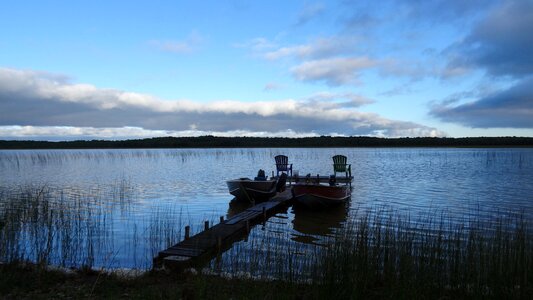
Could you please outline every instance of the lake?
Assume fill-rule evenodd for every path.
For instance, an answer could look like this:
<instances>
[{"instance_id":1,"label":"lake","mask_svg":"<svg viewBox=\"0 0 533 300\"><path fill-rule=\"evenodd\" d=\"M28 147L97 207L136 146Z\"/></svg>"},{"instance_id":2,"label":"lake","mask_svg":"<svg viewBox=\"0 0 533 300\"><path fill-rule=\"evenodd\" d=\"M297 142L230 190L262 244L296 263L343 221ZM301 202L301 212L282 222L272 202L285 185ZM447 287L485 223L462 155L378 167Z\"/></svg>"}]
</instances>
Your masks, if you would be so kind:
<instances>
[{"instance_id":1,"label":"lake","mask_svg":"<svg viewBox=\"0 0 533 300\"><path fill-rule=\"evenodd\" d=\"M163 149L71 150L1 150L0 158L0 261L19 257L35 261L41 260L68 267L86 265L109 268L150 268L154 254L183 238L183 227L190 224L193 234L202 229L205 219L216 224L220 216L229 217L247 207L232 200L227 190L225 180L246 177L253 178L261 168L270 176L275 167L273 156L286 154L298 174L328 175L332 173L332 156L338 154L347 155L354 177L351 201L348 206L322 212L289 209L270 218L265 224L254 227L247 239L237 243L219 260L218 267L254 263L261 267L263 255L305 255L327 245L335 233L347 223L362 215L377 215L400 214L411 220L430 223L435 218L458 224L467 224L473 220L489 224L518 213L530 223L533 217L533 149L523 148L474 148L356 148L270 149Z\"/></svg>"}]
</instances>

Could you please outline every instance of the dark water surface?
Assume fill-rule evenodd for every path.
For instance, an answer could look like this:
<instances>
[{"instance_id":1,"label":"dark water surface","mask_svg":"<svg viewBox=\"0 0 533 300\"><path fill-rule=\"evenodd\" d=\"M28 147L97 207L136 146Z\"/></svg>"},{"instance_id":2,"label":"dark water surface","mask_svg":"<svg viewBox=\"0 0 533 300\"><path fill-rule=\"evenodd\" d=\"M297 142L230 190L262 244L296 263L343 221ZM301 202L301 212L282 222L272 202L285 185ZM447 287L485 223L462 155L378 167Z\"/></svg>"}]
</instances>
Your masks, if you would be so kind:
<instances>
[{"instance_id":1,"label":"dark water surface","mask_svg":"<svg viewBox=\"0 0 533 300\"><path fill-rule=\"evenodd\" d=\"M230 203L232 197L227 191L225 180L243 177L253 177L261 167L269 176L274 168L274 155L286 154L300 176L308 173L326 175L332 174L332 156L338 154L347 155L354 177L352 199L348 206L325 212L296 211L292 208L271 218L266 224L254 227L247 241L238 242L224 257L234 266L243 262L256 264L259 269L264 262L260 257L266 253L274 257L292 254L304 254L325 244L334 232L358 216L369 211L385 214L392 212L404 214L412 219L428 220L444 217L452 222L465 223L473 219L489 223L516 213L522 214L530 223L533 218L533 149L375 148L331 148L327 149L178 149L102 150L0 150L0 230L3 240L0 244L0 261L17 255L33 260L46 259L51 263L67 266L90 265L109 268L150 268L154 254L181 239L184 225L191 225L193 234L201 229L205 220L217 223L219 216L227 217L245 208L237 203Z\"/></svg>"}]
</instances>

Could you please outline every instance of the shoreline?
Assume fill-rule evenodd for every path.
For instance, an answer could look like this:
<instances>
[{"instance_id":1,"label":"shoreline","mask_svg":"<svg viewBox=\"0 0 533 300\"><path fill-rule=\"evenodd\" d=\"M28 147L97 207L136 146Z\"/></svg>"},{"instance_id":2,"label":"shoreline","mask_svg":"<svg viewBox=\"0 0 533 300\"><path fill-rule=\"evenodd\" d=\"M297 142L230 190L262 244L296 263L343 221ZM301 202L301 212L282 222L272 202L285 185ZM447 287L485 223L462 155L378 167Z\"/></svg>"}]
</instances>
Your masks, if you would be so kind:
<instances>
[{"instance_id":1,"label":"shoreline","mask_svg":"<svg viewBox=\"0 0 533 300\"><path fill-rule=\"evenodd\" d=\"M246 137L225 137L201 136L199 137L168 137L122 140L91 140L57 141L17 140L0 140L0 149L5 150L40 149L156 149L160 148L164 149L173 148L177 149L208 148L533 148L533 137L480 137L446 138L421 137L413 138L385 138L356 136L352 137L333 137L327 136L303 138L268 138Z\"/></svg>"}]
</instances>

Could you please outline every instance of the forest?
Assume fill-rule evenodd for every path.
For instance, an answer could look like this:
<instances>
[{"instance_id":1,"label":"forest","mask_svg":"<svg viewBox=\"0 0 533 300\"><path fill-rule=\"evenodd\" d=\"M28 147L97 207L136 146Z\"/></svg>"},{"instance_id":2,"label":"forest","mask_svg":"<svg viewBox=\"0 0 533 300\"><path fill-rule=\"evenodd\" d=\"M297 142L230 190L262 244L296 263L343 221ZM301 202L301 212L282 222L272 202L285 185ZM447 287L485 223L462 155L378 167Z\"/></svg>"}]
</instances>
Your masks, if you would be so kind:
<instances>
[{"instance_id":1,"label":"forest","mask_svg":"<svg viewBox=\"0 0 533 300\"><path fill-rule=\"evenodd\" d=\"M274 137L270 138L260 137L227 137L202 136L198 137L163 137L140 139L118 140L91 140L57 141L15 140L0 140L0 149L95 149L118 148L297 148L308 147L317 148L340 147L533 147L533 137L490 137L440 138L436 137L396 138L388 138L357 136L349 137L334 137L328 136L297 138L288 138Z\"/></svg>"}]
</instances>

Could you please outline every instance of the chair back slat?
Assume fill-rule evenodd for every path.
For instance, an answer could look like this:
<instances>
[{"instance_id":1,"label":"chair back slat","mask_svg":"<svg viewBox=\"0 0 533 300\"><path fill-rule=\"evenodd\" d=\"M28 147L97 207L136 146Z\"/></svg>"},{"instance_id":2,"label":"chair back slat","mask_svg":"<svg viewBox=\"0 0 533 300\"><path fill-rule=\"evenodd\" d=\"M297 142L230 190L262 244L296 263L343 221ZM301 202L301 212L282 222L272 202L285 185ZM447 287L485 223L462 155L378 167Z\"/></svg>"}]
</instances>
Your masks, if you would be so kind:
<instances>
[{"instance_id":1,"label":"chair back slat","mask_svg":"<svg viewBox=\"0 0 533 300\"><path fill-rule=\"evenodd\" d=\"M277 170L280 171L287 171L288 163L288 157L284 155L277 155L279 156L275 156L276 166Z\"/></svg>"},{"instance_id":2,"label":"chair back slat","mask_svg":"<svg viewBox=\"0 0 533 300\"><path fill-rule=\"evenodd\" d=\"M291 177L292 175L292 164L289 164L288 159L288 157L284 155L276 155L275 158L277 174L279 177L279 173L282 172L287 172Z\"/></svg>"},{"instance_id":3,"label":"chair back slat","mask_svg":"<svg viewBox=\"0 0 533 300\"><path fill-rule=\"evenodd\" d=\"M346 172L347 161L347 157L343 155L336 155L334 156L333 157L334 167L334 171L337 172Z\"/></svg>"}]
</instances>

